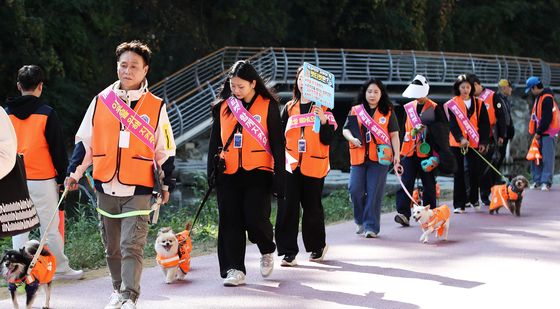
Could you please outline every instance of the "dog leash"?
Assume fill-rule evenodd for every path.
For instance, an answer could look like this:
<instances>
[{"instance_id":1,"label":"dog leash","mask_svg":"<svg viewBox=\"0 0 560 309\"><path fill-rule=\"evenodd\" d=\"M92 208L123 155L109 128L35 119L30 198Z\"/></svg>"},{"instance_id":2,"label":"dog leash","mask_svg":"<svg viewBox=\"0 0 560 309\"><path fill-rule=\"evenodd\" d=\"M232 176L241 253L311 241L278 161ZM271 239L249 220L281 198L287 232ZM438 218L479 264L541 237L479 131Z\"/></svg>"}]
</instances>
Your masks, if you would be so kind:
<instances>
[{"instance_id":1,"label":"dog leash","mask_svg":"<svg viewBox=\"0 0 560 309\"><path fill-rule=\"evenodd\" d=\"M400 163L398 163L392 167L398 180L402 188L405 193L409 198L415 206L419 206L414 199L410 193L407 189L402 181L401 175L404 173L404 169Z\"/></svg>"},{"instance_id":2,"label":"dog leash","mask_svg":"<svg viewBox=\"0 0 560 309\"><path fill-rule=\"evenodd\" d=\"M471 148L486 164L502 178L505 182L509 184L509 179L507 178L492 165L481 153L474 148L470 146L467 148L464 148L467 150L463 153L463 149L461 149L462 154L466 154L469 148Z\"/></svg>"},{"instance_id":3,"label":"dog leash","mask_svg":"<svg viewBox=\"0 0 560 309\"><path fill-rule=\"evenodd\" d=\"M30 275L35 265L36 264L45 244L48 233L48 231L51 225L54 220L58 215L58 210L62 202L66 196L68 192L68 187L65 187L65 188L60 198L53 214L48 224L45 229L44 235L41 238L39 246L29 266L27 271L26 276Z\"/></svg>"}]
</instances>

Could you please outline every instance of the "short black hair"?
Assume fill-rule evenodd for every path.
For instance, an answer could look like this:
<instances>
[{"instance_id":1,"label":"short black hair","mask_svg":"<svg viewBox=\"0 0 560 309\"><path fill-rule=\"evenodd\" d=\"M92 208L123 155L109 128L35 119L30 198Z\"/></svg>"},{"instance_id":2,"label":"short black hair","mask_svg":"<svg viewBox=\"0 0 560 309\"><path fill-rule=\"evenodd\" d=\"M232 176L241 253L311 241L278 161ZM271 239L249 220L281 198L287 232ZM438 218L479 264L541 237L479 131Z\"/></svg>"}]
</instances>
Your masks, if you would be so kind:
<instances>
[{"instance_id":1,"label":"short black hair","mask_svg":"<svg viewBox=\"0 0 560 309\"><path fill-rule=\"evenodd\" d=\"M127 51L131 51L139 55L143 58L145 65L150 65L151 58L152 52L146 44L138 40L134 40L130 42L124 42L118 45L115 53L117 62L119 62L121 55Z\"/></svg>"},{"instance_id":2,"label":"short black hair","mask_svg":"<svg viewBox=\"0 0 560 309\"><path fill-rule=\"evenodd\" d=\"M467 74L466 75L467 79L471 82L471 84L477 83L481 85L483 85L482 84L479 78L476 74L469 73Z\"/></svg>"},{"instance_id":3,"label":"short black hair","mask_svg":"<svg viewBox=\"0 0 560 309\"><path fill-rule=\"evenodd\" d=\"M17 82L19 83L22 90L27 91L35 90L39 84L44 82L44 74L42 70L39 66L35 65L25 65L18 70Z\"/></svg>"}]
</instances>

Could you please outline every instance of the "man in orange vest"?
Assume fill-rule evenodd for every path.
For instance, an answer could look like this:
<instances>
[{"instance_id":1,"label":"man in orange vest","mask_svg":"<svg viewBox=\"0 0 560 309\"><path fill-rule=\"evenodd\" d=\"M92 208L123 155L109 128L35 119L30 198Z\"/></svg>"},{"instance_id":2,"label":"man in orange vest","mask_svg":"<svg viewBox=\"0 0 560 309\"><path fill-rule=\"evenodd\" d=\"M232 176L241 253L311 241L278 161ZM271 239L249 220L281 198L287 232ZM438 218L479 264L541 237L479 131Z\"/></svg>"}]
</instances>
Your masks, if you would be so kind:
<instances>
[{"instance_id":1,"label":"man in orange vest","mask_svg":"<svg viewBox=\"0 0 560 309\"><path fill-rule=\"evenodd\" d=\"M482 100L486 107L490 124L490 133L487 151L484 155L487 161L494 163L498 161L496 148L501 147L506 139L506 127L505 118L503 114L505 111L504 107L500 101L497 93L483 86L479 78L474 74L468 74L467 76L475 86L475 96ZM491 188L498 179L497 174L485 163L481 161L480 188L480 199L485 206L490 206L490 201L489 197Z\"/></svg>"},{"instance_id":2,"label":"man in orange vest","mask_svg":"<svg viewBox=\"0 0 560 309\"><path fill-rule=\"evenodd\" d=\"M542 162L538 166L533 160L531 164L531 169L533 181L531 188L534 189L540 186L542 191L546 191L550 190L552 184L554 167L555 153L555 136L560 129L560 123L558 107L554 99L553 91L549 88L545 88L539 77L531 76L526 81L525 93L530 93L535 97L529 124L529 133L533 135L538 140L542 157Z\"/></svg>"},{"instance_id":3,"label":"man in orange vest","mask_svg":"<svg viewBox=\"0 0 560 309\"><path fill-rule=\"evenodd\" d=\"M26 65L18 70L17 86L22 96L7 99L7 111L15 129L18 141L18 153L23 154L27 177L27 182L30 196L36 208L39 218L41 235L47 232L47 244L56 258L57 263L56 278L61 279L80 279L83 275L82 270L73 270L69 265L69 261L64 252L64 242L58 230L59 220L58 214L46 232L46 227L57 208L59 196L59 186L63 183L68 162L60 121L55 111L40 98L42 94L44 79L44 74L40 67L33 65ZM13 248L18 251L29 239L29 232L12 237Z\"/></svg>"},{"instance_id":4,"label":"man in orange vest","mask_svg":"<svg viewBox=\"0 0 560 309\"><path fill-rule=\"evenodd\" d=\"M142 273L144 248L147 240L149 215L152 193L158 182L162 180L162 203L166 203L175 184L171 176L174 168L175 145L165 105L161 99L155 96L149 91L146 76L148 72L152 51L146 45L138 41L120 43L116 50L117 70L118 80L100 93L92 100L76 136L76 143L71 163L68 169L69 175L64 183L71 189L75 189L79 180L89 166L93 164L93 176L98 202L98 211L101 215L101 229L108 267L110 271L114 290L105 309L121 308L134 309L140 292L140 278ZM161 168L163 174L155 175L154 164Z\"/></svg>"}]
</instances>

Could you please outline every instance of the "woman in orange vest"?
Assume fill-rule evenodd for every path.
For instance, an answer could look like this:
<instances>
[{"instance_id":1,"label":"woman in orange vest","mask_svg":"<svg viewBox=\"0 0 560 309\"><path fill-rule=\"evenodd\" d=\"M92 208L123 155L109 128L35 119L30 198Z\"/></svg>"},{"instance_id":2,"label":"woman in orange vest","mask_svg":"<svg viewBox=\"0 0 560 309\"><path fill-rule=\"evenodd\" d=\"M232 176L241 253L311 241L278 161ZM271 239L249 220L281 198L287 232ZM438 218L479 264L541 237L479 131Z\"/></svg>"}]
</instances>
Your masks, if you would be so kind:
<instances>
[{"instance_id":1,"label":"woman in orange vest","mask_svg":"<svg viewBox=\"0 0 560 309\"><path fill-rule=\"evenodd\" d=\"M291 173L286 174L286 199L284 203L279 204L277 215L275 234L278 247L278 255L284 255L281 266L294 266L298 264L295 259L299 250L297 242L299 223L300 204L303 210L302 219L302 235L306 251L311 252L310 261L322 261L327 250L323 206L321 200L323 187L325 178L330 168L329 159L329 146L333 139L336 123L328 122L326 111L332 117L327 107L319 107L312 102L302 97L302 66L297 70L292 99L286 104L281 114L286 140L286 153L293 158L290 163ZM313 132L314 117L319 117L321 124L320 133ZM306 120L306 126L292 126L293 122L300 123Z\"/></svg>"},{"instance_id":2,"label":"woman in orange vest","mask_svg":"<svg viewBox=\"0 0 560 309\"><path fill-rule=\"evenodd\" d=\"M400 154L402 157L401 163L403 167L402 181L408 192L413 192L414 182L417 176L421 177L423 188L423 205L430 205L432 209L436 207L436 180L435 169L439 166L440 157L435 154L434 150L439 147L440 143L436 143L435 137L432 132L436 123L442 124L447 122L443 109L427 97L429 90L429 86L425 77L421 75L417 75L412 82L403 93L403 97L415 99L405 105L405 113L406 117L404 141L402 145ZM403 226L409 226L409 220L411 215L410 200L402 187L396 193L397 214L394 218L395 221Z\"/></svg>"},{"instance_id":3,"label":"woman in orange vest","mask_svg":"<svg viewBox=\"0 0 560 309\"><path fill-rule=\"evenodd\" d=\"M381 205L384 193L388 168L391 163L396 164L400 162L399 149L400 145L399 136L399 126L386 90L382 82L377 79L369 79L362 86L358 94L357 103L351 110L344 127L343 135L349 142L350 160L351 166L349 186L349 190L354 210L354 218L357 225L356 234L362 234L367 238L376 238L380 230L380 223Z\"/></svg>"},{"instance_id":4,"label":"woman in orange vest","mask_svg":"<svg viewBox=\"0 0 560 309\"><path fill-rule=\"evenodd\" d=\"M476 132L479 137L478 141L468 134L466 127L457 118L453 111L447 107L447 113L449 118L450 126L449 144L457 162L457 169L454 175L453 202L455 213L464 213L467 205L474 207L476 211L480 211L479 198L479 159L478 155L468 148L471 147L479 150L479 152L484 153L488 143L490 128L490 124L487 111L484 102L474 96L475 89L473 84L469 81L465 75L460 75L453 85L453 90L455 95L452 99L456 104L461 113L465 116ZM468 198L467 196L466 179L464 161L465 157L468 165L468 175L470 187Z\"/></svg>"},{"instance_id":5,"label":"woman in orange vest","mask_svg":"<svg viewBox=\"0 0 560 309\"><path fill-rule=\"evenodd\" d=\"M284 179L285 163L284 146L278 102L255 69L248 61L237 61L228 72L219 95L212 107L213 123L209 145L208 162L208 178L211 183L213 174L217 174L217 197L219 214L218 253L221 277L225 286L237 286L245 283L245 266L246 232L251 242L256 243L262 255L260 262L261 276L268 277L273 269L273 254L276 248L273 238L273 228L270 221L271 203L271 194L274 190L281 200L284 196ZM221 158L226 167L221 168L222 164L215 166L216 158Z\"/></svg>"}]
</instances>

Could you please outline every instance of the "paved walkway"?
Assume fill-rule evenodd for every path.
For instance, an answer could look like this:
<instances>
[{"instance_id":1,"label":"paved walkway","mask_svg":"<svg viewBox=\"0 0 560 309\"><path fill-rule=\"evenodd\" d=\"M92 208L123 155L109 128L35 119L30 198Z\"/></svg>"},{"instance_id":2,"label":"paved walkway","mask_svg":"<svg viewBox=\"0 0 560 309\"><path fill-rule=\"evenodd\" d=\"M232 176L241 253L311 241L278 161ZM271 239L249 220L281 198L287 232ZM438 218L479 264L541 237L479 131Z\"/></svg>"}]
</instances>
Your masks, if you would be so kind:
<instances>
[{"instance_id":1,"label":"paved walkway","mask_svg":"<svg viewBox=\"0 0 560 309\"><path fill-rule=\"evenodd\" d=\"M432 241L428 244L418 243L420 232L416 224L409 228L398 227L393 221L394 214L382 215L382 230L378 239L368 239L355 235L353 223L347 222L327 227L327 235L330 248L324 263L306 262L307 254L302 252L298 257L301 266L293 268L279 268L280 257L276 259L277 267L268 279L261 278L258 267L259 255L255 245L247 246L247 286L228 289L222 286L218 273L217 256L213 254L194 258L188 281L166 285L158 268L146 268L142 280L142 295L138 308L321 308L425 308L429 309L448 308L558 308L558 282L560 275L560 189L556 186L551 192L527 191L521 218L516 218L503 210L501 215L491 216L486 213L473 213L471 208L467 214L453 215L448 242ZM102 308L110 293L110 278L105 277L54 287L52 304L54 308ZM1 300L0 308L10 308L9 300ZM42 291L35 304L37 308L42 304L43 296Z\"/></svg>"}]
</instances>

